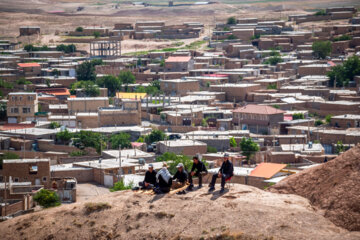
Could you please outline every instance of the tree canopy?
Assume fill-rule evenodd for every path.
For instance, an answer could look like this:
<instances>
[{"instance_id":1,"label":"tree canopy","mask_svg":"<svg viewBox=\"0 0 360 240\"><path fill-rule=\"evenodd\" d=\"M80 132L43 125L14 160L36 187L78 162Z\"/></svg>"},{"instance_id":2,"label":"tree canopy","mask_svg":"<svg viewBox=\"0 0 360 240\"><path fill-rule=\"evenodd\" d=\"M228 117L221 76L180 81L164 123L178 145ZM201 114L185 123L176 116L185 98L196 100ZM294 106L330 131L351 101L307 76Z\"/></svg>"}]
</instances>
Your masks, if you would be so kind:
<instances>
[{"instance_id":1,"label":"tree canopy","mask_svg":"<svg viewBox=\"0 0 360 240\"><path fill-rule=\"evenodd\" d=\"M227 20L227 24L230 25L236 24L236 18L234 17L229 17Z\"/></svg>"},{"instance_id":2,"label":"tree canopy","mask_svg":"<svg viewBox=\"0 0 360 240\"><path fill-rule=\"evenodd\" d=\"M313 55L317 58L324 59L328 56L330 55L331 51L331 42L329 41L315 41L312 45Z\"/></svg>"},{"instance_id":3,"label":"tree canopy","mask_svg":"<svg viewBox=\"0 0 360 240\"><path fill-rule=\"evenodd\" d=\"M96 79L95 67L96 65L100 65L102 64L102 60L100 59L95 59L91 61L86 61L80 64L77 68L76 72L78 81L95 81Z\"/></svg>"},{"instance_id":4,"label":"tree canopy","mask_svg":"<svg viewBox=\"0 0 360 240\"><path fill-rule=\"evenodd\" d=\"M150 144L154 142L161 141L163 141L166 137L165 133L160 130L154 129L156 130L152 130L152 131L149 135L145 136L145 139L146 143Z\"/></svg>"},{"instance_id":5,"label":"tree canopy","mask_svg":"<svg viewBox=\"0 0 360 240\"><path fill-rule=\"evenodd\" d=\"M121 87L122 83L119 78L118 78L114 76L110 75L108 76L107 76L100 78L97 80L97 84L102 87L106 87L108 90L109 96L115 96L116 92L121 90Z\"/></svg>"},{"instance_id":6,"label":"tree canopy","mask_svg":"<svg viewBox=\"0 0 360 240\"><path fill-rule=\"evenodd\" d=\"M348 86L349 82L354 80L354 76L359 75L360 73L360 60L358 56L352 56L345 60L343 64L332 67L331 71L326 74L330 78L329 85L333 87L336 79L336 85L337 87L341 87Z\"/></svg>"},{"instance_id":7,"label":"tree canopy","mask_svg":"<svg viewBox=\"0 0 360 240\"><path fill-rule=\"evenodd\" d=\"M128 84L132 84L135 83L135 77L132 73L131 71L124 71L120 72L120 73L118 77L121 82L121 83L125 85L125 90L127 90L128 86Z\"/></svg>"},{"instance_id":8,"label":"tree canopy","mask_svg":"<svg viewBox=\"0 0 360 240\"><path fill-rule=\"evenodd\" d=\"M257 143L256 143L250 138L246 138L244 137L240 143L240 145L239 143L243 155L245 156L248 161L250 160L251 156L252 156L260 149Z\"/></svg>"},{"instance_id":9,"label":"tree canopy","mask_svg":"<svg viewBox=\"0 0 360 240\"><path fill-rule=\"evenodd\" d=\"M121 147L121 149L127 148L131 148L130 135L126 133L117 133L119 134L115 134L110 137L111 148L114 149L118 149L120 145Z\"/></svg>"}]
</instances>

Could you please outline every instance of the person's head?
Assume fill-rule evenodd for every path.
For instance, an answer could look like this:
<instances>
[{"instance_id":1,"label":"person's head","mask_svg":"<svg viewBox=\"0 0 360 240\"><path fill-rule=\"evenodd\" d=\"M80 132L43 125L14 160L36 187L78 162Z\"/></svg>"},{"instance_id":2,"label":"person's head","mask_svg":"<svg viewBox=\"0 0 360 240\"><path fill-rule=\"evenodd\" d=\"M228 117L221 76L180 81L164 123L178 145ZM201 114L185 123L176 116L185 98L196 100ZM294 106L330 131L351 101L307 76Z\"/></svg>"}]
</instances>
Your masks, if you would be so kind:
<instances>
[{"instance_id":1,"label":"person's head","mask_svg":"<svg viewBox=\"0 0 360 240\"><path fill-rule=\"evenodd\" d=\"M153 164L149 164L148 167L149 172L152 172L153 170Z\"/></svg>"},{"instance_id":2,"label":"person's head","mask_svg":"<svg viewBox=\"0 0 360 240\"><path fill-rule=\"evenodd\" d=\"M167 163L165 162L163 162L163 166L162 167L167 169L168 167Z\"/></svg>"},{"instance_id":3,"label":"person's head","mask_svg":"<svg viewBox=\"0 0 360 240\"><path fill-rule=\"evenodd\" d=\"M228 161L229 159L229 154L227 153L225 153L223 159L225 160L223 161Z\"/></svg>"},{"instance_id":4,"label":"person's head","mask_svg":"<svg viewBox=\"0 0 360 240\"><path fill-rule=\"evenodd\" d=\"M196 164L198 164L199 160L200 159L196 156L193 157L193 162Z\"/></svg>"},{"instance_id":5,"label":"person's head","mask_svg":"<svg viewBox=\"0 0 360 240\"><path fill-rule=\"evenodd\" d=\"M179 163L176 168L177 168L179 172L182 172L184 168L184 167L183 163Z\"/></svg>"}]
</instances>

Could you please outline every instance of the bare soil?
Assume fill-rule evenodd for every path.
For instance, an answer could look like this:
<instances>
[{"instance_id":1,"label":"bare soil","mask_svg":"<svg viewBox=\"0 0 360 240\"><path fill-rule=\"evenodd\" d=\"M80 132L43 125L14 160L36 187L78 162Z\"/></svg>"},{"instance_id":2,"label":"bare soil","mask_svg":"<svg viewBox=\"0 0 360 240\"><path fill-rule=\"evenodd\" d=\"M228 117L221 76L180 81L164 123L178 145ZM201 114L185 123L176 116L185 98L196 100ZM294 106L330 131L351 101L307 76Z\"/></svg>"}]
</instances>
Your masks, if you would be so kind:
<instances>
[{"instance_id":1,"label":"bare soil","mask_svg":"<svg viewBox=\"0 0 360 240\"><path fill-rule=\"evenodd\" d=\"M96 197L92 199L41 211L19 217L0 223L1 239L136 239L258 239L327 239L360 239L360 232L351 232L336 226L325 218L310 205L307 199L294 195L279 194L267 192L253 187L235 184L229 191L221 196L218 191L209 195L206 188L182 195L148 195L127 191L111 193Z\"/></svg>"},{"instance_id":2,"label":"bare soil","mask_svg":"<svg viewBox=\"0 0 360 240\"><path fill-rule=\"evenodd\" d=\"M319 208L324 211L324 216L337 225L352 231L360 231L360 147L360 143L357 146L347 151L333 160L324 164L303 171L287 178L270 188L271 192L290 194L296 194L304 197L310 200L311 204Z\"/></svg>"}]
</instances>

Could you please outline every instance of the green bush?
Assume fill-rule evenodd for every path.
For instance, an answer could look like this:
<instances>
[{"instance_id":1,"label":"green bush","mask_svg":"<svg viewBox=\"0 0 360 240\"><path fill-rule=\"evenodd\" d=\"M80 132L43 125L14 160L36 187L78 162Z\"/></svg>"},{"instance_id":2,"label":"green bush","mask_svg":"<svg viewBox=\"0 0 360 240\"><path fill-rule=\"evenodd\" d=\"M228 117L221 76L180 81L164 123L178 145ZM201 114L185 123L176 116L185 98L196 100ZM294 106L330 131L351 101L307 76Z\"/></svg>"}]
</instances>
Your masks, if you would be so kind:
<instances>
[{"instance_id":1,"label":"green bush","mask_svg":"<svg viewBox=\"0 0 360 240\"><path fill-rule=\"evenodd\" d=\"M120 145L121 147L121 149L128 148L132 147L131 146L130 135L126 133L119 133L117 134L111 135L110 140L112 150L113 149L118 149Z\"/></svg>"},{"instance_id":2,"label":"green bush","mask_svg":"<svg viewBox=\"0 0 360 240\"><path fill-rule=\"evenodd\" d=\"M266 61L265 59L264 64L276 65L281 62L283 62L283 59L281 57L277 56L271 56L273 57L269 57Z\"/></svg>"},{"instance_id":3,"label":"green bush","mask_svg":"<svg viewBox=\"0 0 360 240\"><path fill-rule=\"evenodd\" d=\"M10 152L6 152L4 153L2 154L4 155L0 155L0 169L2 169L3 164L3 160L15 159L19 159L20 158L17 154Z\"/></svg>"},{"instance_id":4,"label":"green bush","mask_svg":"<svg viewBox=\"0 0 360 240\"><path fill-rule=\"evenodd\" d=\"M234 137L232 137L229 139L230 145L230 146L234 148L237 147L238 144L237 143Z\"/></svg>"},{"instance_id":5,"label":"green bush","mask_svg":"<svg viewBox=\"0 0 360 240\"><path fill-rule=\"evenodd\" d=\"M328 125L331 121L332 115L328 114L330 115L326 115L325 117L325 121Z\"/></svg>"},{"instance_id":6,"label":"green bush","mask_svg":"<svg viewBox=\"0 0 360 240\"><path fill-rule=\"evenodd\" d=\"M68 142L69 141L70 141L73 136L73 134L66 129L62 131L61 131L56 134L56 139L58 139L64 143Z\"/></svg>"},{"instance_id":7,"label":"green bush","mask_svg":"<svg viewBox=\"0 0 360 240\"><path fill-rule=\"evenodd\" d=\"M180 163L183 163L184 165L185 170L189 172L191 169L193 162L188 156L182 155L177 155L174 153L166 152L160 156L159 155L156 159L157 162L169 162L169 172L174 175L175 174L177 170L176 166Z\"/></svg>"},{"instance_id":8,"label":"green bush","mask_svg":"<svg viewBox=\"0 0 360 240\"><path fill-rule=\"evenodd\" d=\"M277 84L275 83L273 84L269 84L267 87L268 90L274 89L275 91L277 88Z\"/></svg>"},{"instance_id":9,"label":"green bush","mask_svg":"<svg viewBox=\"0 0 360 240\"><path fill-rule=\"evenodd\" d=\"M322 9L318 11L313 15L320 16L328 15L326 13L326 10Z\"/></svg>"},{"instance_id":10,"label":"green bush","mask_svg":"<svg viewBox=\"0 0 360 240\"><path fill-rule=\"evenodd\" d=\"M155 130L157 129L153 130L152 131L149 135L145 136L145 142L148 144L150 144L154 142L163 141L166 137L165 133L160 130Z\"/></svg>"},{"instance_id":11,"label":"green bush","mask_svg":"<svg viewBox=\"0 0 360 240\"><path fill-rule=\"evenodd\" d=\"M72 151L70 154L70 156L74 157L79 156L85 156L86 154L86 152L84 151L78 150L80 151Z\"/></svg>"},{"instance_id":12,"label":"green bush","mask_svg":"<svg viewBox=\"0 0 360 240\"><path fill-rule=\"evenodd\" d=\"M229 17L227 20L227 24L229 25L233 25L236 24L236 18L234 17Z\"/></svg>"},{"instance_id":13,"label":"green bush","mask_svg":"<svg viewBox=\"0 0 360 240\"><path fill-rule=\"evenodd\" d=\"M296 113L292 115L293 119L293 120L304 119L305 118L303 113Z\"/></svg>"},{"instance_id":14,"label":"green bush","mask_svg":"<svg viewBox=\"0 0 360 240\"><path fill-rule=\"evenodd\" d=\"M324 124L322 120L318 119L314 122L315 127L316 126L319 126Z\"/></svg>"},{"instance_id":15,"label":"green bush","mask_svg":"<svg viewBox=\"0 0 360 240\"><path fill-rule=\"evenodd\" d=\"M94 38L99 38L101 34L100 33L100 32L95 31L93 34Z\"/></svg>"},{"instance_id":16,"label":"green bush","mask_svg":"<svg viewBox=\"0 0 360 240\"><path fill-rule=\"evenodd\" d=\"M227 38L229 40L234 40L238 38L234 35L232 34L230 35L228 35Z\"/></svg>"},{"instance_id":17,"label":"green bush","mask_svg":"<svg viewBox=\"0 0 360 240\"><path fill-rule=\"evenodd\" d=\"M110 192L120 191L132 189L134 185L134 184L135 183L131 182L127 185L126 186L123 180L119 180L121 181L116 182L112 188L110 188Z\"/></svg>"},{"instance_id":18,"label":"green bush","mask_svg":"<svg viewBox=\"0 0 360 240\"><path fill-rule=\"evenodd\" d=\"M83 32L83 27L79 26L80 27L77 27L75 31L78 32Z\"/></svg>"},{"instance_id":19,"label":"green bush","mask_svg":"<svg viewBox=\"0 0 360 240\"><path fill-rule=\"evenodd\" d=\"M45 208L53 207L61 205L61 203L58 195L56 192L44 189L41 189L39 192L34 195L33 199L41 206Z\"/></svg>"},{"instance_id":20,"label":"green bush","mask_svg":"<svg viewBox=\"0 0 360 240\"><path fill-rule=\"evenodd\" d=\"M357 56L352 56L345 60L342 65L338 65L331 68L331 71L327 73L327 75L330 79L329 84L330 87L334 86L335 82L337 87L347 87L350 81L354 81L354 77L358 75L360 75L360 58Z\"/></svg>"},{"instance_id":21,"label":"green bush","mask_svg":"<svg viewBox=\"0 0 360 240\"><path fill-rule=\"evenodd\" d=\"M57 122L51 122L49 126L50 129L55 129L61 127L61 125Z\"/></svg>"},{"instance_id":22,"label":"green bush","mask_svg":"<svg viewBox=\"0 0 360 240\"><path fill-rule=\"evenodd\" d=\"M333 40L334 42L341 41L351 40L353 38L351 36L347 35L341 35L343 36L333 38Z\"/></svg>"},{"instance_id":23,"label":"green bush","mask_svg":"<svg viewBox=\"0 0 360 240\"><path fill-rule=\"evenodd\" d=\"M207 146L207 152L210 153L217 153L217 149L216 148L211 146Z\"/></svg>"}]
</instances>

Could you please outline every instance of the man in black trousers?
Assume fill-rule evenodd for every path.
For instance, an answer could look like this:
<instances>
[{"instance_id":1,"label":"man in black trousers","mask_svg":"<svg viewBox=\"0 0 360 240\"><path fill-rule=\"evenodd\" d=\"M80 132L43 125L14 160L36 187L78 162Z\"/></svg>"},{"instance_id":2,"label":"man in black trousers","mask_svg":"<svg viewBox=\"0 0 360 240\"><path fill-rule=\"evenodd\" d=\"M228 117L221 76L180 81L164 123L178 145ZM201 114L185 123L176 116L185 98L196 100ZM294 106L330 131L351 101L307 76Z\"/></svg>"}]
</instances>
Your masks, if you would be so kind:
<instances>
[{"instance_id":1,"label":"man in black trousers","mask_svg":"<svg viewBox=\"0 0 360 240\"><path fill-rule=\"evenodd\" d=\"M192 181L193 176L197 176L199 179L199 188L203 187L202 186L202 177L207 174L207 170L205 164L199 160L200 159L196 156L194 156L193 159L193 165L191 171L189 175L189 182L190 184L188 188L187 189L188 191L192 191L194 186L193 183L193 179Z\"/></svg>"},{"instance_id":2,"label":"man in black trousers","mask_svg":"<svg viewBox=\"0 0 360 240\"><path fill-rule=\"evenodd\" d=\"M234 170L232 162L229 160L229 156L226 152L226 154L224 154L224 160L218 173L215 173L212 178L212 180L210 184L209 192L211 192L215 190L215 185L217 178L221 178L221 188L220 193L223 193L224 191L225 184L226 180L232 177L233 175Z\"/></svg>"}]
</instances>

